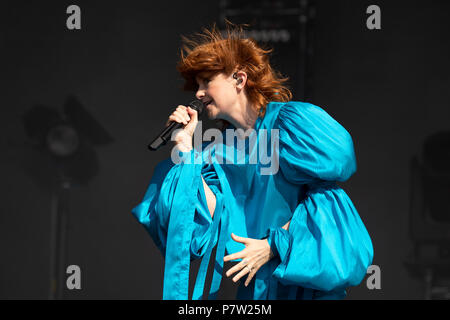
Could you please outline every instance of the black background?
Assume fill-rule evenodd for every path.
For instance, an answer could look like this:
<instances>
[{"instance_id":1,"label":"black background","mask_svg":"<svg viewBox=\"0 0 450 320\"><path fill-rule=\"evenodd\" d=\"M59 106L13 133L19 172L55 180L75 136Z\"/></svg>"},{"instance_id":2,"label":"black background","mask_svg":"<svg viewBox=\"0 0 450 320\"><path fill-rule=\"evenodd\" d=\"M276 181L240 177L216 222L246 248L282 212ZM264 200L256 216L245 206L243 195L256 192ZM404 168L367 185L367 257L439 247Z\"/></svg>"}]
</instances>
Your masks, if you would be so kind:
<instances>
[{"instance_id":1,"label":"black background","mask_svg":"<svg viewBox=\"0 0 450 320\"><path fill-rule=\"evenodd\" d=\"M100 173L86 186L73 189L70 195L70 217L68 235L67 265L78 264L82 271L82 290L64 292L65 299L160 299L162 295L163 258L148 235L131 214L131 209L142 199L156 163L168 156L169 148L151 154L146 146L166 121L170 110L191 98L192 94L180 91L183 82L175 69L182 35L190 35L218 20L219 8L217 1L4 1L1 6L0 37L1 76L0 115L1 169L0 236L0 299L47 299L49 289L50 229L51 193L31 179L19 164L23 158L33 161L23 142L26 138L20 116L34 105L41 104L61 108L68 95L74 95L114 138L114 143L96 149L100 164ZM360 286L349 289L348 299L422 299L423 283L408 274L404 261L412 247L408 232L409 188L409 162L412 156L419 154L425 137L439 130L449 130L450 116L450 64L449 21L450 5L448 1L323 1L316 1L316 17L314 35L313 83L309 101L323 108L346 128L353 137L358 166L356 174L343 185L359 212L372 238L375 253L373 263L381 268L381 290L369 290L363 281ZM66 7L76 3L82 10L82 30L66 29ZM366 8L372 4L380 5L382 29L371 31L366 28ZM226 278L221 298L233 300L235 286Z\"/></svg>"}]
</instances>

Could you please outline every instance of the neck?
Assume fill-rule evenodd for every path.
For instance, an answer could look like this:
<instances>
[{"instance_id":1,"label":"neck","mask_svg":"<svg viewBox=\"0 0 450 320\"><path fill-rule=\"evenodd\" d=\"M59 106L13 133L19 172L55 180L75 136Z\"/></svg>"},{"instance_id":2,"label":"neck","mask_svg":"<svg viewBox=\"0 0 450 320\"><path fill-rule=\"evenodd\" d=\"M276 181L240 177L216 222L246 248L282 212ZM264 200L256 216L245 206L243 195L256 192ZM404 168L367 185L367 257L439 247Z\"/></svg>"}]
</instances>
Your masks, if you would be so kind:
<instances>
[{"instance_id":1,"label":"neck","mask_svg":"<svg viewBox=\"0 0 450 320\"><path fill-rule=\"evenodd\" d=\"M236 129L240 129L244 130L244 135L242 138L248 137L249 133L245 134L246 130L254 128L256 121L258 117L258 113L247 100L246 103L242 104L238 107L236 109L230 116L228 120Z\"/></svg>"}]
</instances>

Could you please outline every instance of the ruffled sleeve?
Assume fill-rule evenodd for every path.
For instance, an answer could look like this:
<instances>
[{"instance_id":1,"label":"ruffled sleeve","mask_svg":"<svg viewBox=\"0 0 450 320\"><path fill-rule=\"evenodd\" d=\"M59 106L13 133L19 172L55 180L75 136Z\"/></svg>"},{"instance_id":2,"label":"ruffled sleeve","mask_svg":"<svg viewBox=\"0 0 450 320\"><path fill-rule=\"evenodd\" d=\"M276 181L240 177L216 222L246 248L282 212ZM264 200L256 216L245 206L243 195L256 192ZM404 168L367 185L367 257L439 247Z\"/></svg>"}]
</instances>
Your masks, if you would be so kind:
<instances>
[{"instance_id":1,"label":"ruffled sleeve","mask_svg":"<svg viewBox=\"0 0 450 320\"><path fill-rule=\"evenodd\" d=\"M132 209L132 213L150 234L157 246L165 257L164 288L164 299L187 299L189 280L189 260L202 257L208 249L214 246L218 238L218 221L213 223L207 204L201 176L205 179L205 181L216 196L216 205L214 215L218 220L223 207L219 180L213 166L198 159L202 155L194 149L190 152L185 153L179 152L185 160L175 165L171 158L164 160L156 166L149 186L141 203Z\"/></svg>"},{"instance_id":2,"label":"ruffled sleeve","mask_svg":"<svg viewBox=\"0 0 450 320\"><path fill-rule=\"evenodd\" d=\"M321 291L332 291L360 284L373 257L372 243L367 231L349 197L335 182L347 180L357 169L351 136L340 124L319 107L307 103L291 102L282 106L274 127L279 129L279 161L281 174L292 183L307 185L306 197L298 205L293 214L288 231L281 228L270 229L268 240L280 262L273 275L286 285L294 285Z\"/></svg>"}]
</instances>

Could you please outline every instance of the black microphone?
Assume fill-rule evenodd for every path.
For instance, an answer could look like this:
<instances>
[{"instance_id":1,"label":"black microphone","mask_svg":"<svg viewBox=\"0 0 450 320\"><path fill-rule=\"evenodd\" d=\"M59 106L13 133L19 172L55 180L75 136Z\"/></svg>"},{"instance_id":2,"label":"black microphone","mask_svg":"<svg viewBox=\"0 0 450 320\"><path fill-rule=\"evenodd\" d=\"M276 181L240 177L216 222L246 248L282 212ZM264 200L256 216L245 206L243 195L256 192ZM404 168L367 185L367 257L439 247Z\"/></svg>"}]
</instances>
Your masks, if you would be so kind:
<instances>
[{"instance_id":1,"label":"black microphone","mask_svg":"<svg viewBox=\"0 0 450 320\"><path fill-rule=\"evenodd\" d=\"M171 121L171 122L148 146L148 147L151 151L155 151L156 150L163 145L165 145L171 138L172 132L177 129L182 127L184 123L179 123L175 121ZM189 103L188 106L197 111L198 115L200 116L203 110L204 106L203 102L200 100L194 100Z\"/></svg>"}]
</instances>

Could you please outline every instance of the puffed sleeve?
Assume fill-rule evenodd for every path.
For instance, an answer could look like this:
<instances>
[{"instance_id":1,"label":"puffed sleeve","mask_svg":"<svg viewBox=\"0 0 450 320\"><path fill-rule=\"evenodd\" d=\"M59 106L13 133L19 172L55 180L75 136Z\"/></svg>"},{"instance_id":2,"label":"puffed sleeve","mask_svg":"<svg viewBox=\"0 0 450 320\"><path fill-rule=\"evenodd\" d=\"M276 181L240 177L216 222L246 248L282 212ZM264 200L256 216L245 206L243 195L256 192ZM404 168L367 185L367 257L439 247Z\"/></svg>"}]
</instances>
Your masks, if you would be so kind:
<instances>
[{"instance_id":1,"label":"puffed sleeve","mask_svg":"<svg viewBox=\"0 0 450 320\"><path fill-rule=\"evenodd\" d=\"M165 258L164 285L163 299L188 299L189 272L190 260L201 257L207 252L207 260L209 260L210 249L218 240L218 227L223 205L219 181L212 165L204 162L201 153L194 149L189 152L179 152L183 161L175 164L172 158L163 161L156 166L149 186L141 203L131 210L133 214L149 233ZM202 174L205 181L216 196L216 204L213 220L208 208L201 178Z\"/></svg>"},{"instance_id":2,"label":"puffed sleeve","mask_svg":"<svg viewBox=\"0 0 450 320\"><path fill-rule=\"evenodd\" d=\"M281 171L288 180L294 183L307 184L315 180L338 181L346 181L356 170L356 163L352 139L349 133L335 120L320 107L308 103L290 102L281 107L275 125L279 130L279 146L280 150L279 159Z\"/></svg>"},{"instance_id":3,"label":"puffed sleeve","mask_svg":"<svg viewBox=\"0 0 450 320\"><path fill-rule=\"evenodd\" d=\"M358 285L364 277L373 257L372 243L368 233L349 197L335 182L347 180L357 169L351 136L340 124L319 107L307 103L291 102L282 106L274 127L279 129L279 158L280 170L286 179L293 183L307 185L306 197L300 202L293 214L288 231L281 228L270 228L268 241L280 262L273 275L286 285L294 285L322 291L330 291Z\"/></svg>"}]
</instances>

